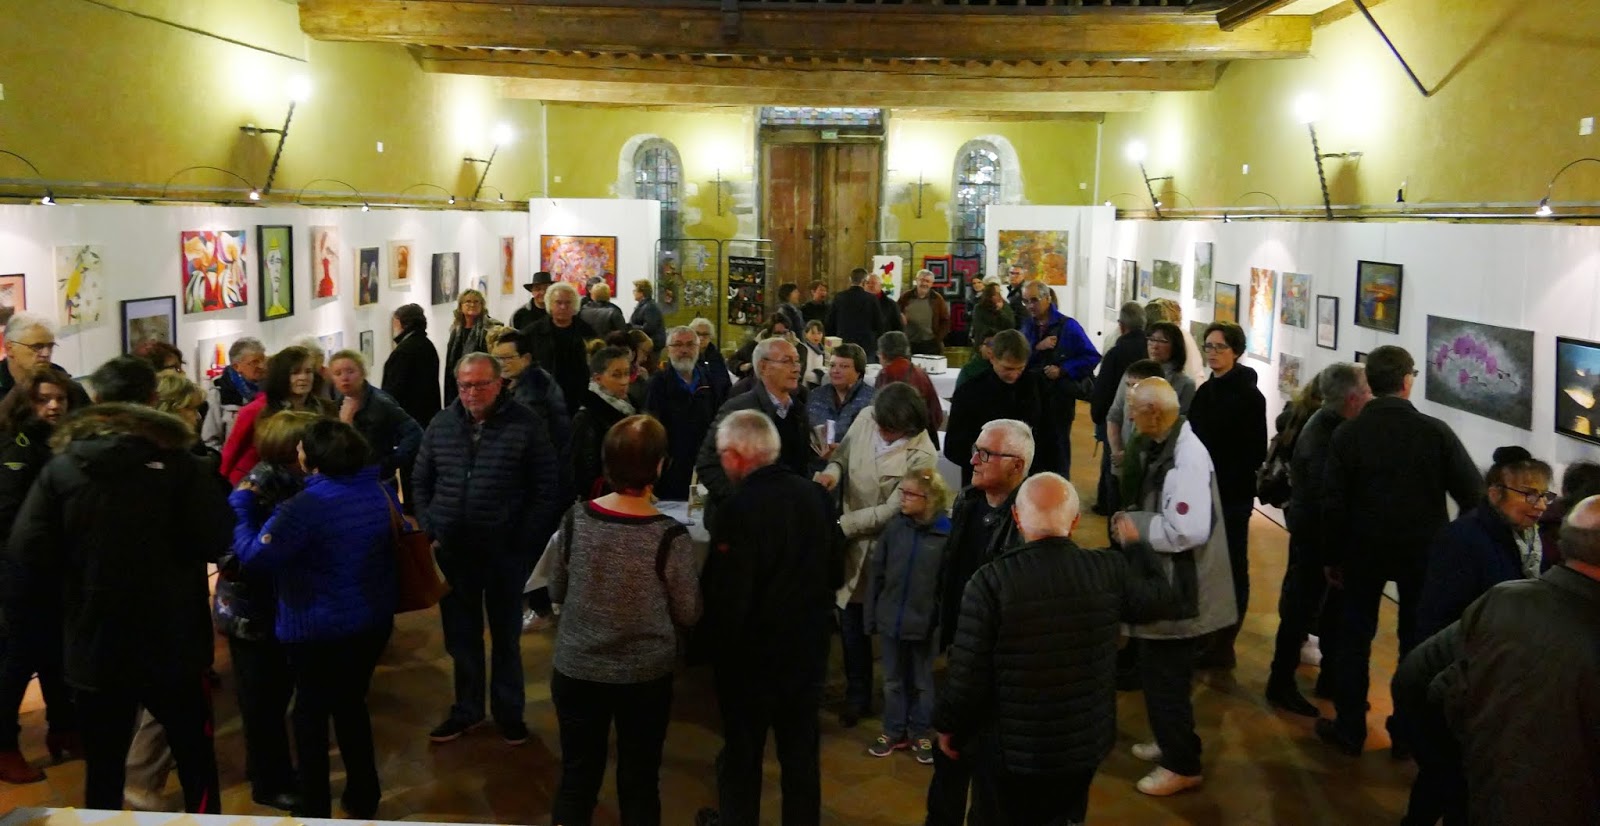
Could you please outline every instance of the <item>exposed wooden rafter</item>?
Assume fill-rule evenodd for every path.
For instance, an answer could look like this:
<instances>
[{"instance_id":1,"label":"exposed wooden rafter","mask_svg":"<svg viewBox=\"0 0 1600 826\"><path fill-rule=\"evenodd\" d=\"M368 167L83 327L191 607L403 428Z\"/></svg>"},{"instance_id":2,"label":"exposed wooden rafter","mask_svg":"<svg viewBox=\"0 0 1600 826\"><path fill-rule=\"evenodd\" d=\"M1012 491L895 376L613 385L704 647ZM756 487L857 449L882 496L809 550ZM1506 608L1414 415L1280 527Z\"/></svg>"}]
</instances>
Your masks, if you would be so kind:
<instances>
[{"instance_id":1,"label":"exposed wooden rafter","mask_svg":"<svg viewBox=\"0 0 1600 826\"><path fill-rule=\"evenodd\" d=\"M506 78L501 82L501 95L507 98L625 104L759 105L911 107L916 108L966 108L999 111L1048 112L1110 112L1143 110L1154 96L1150 92L1003 92L782 90L746 87L720 87L626 82L599 82L521 78Z\"/></svg>"},{"instance_id":2,"label":"exposed wooden rafter","mask_svg":"<svg viewBox=\"0 0 1600 826\"><path fill-rule=\"evenodd\" d=\"M1237 0L1217 13L1217 22L1223 31L1232 31L1254 20L1291 4L1294 0Z\"/></svg>"}]
</instances>

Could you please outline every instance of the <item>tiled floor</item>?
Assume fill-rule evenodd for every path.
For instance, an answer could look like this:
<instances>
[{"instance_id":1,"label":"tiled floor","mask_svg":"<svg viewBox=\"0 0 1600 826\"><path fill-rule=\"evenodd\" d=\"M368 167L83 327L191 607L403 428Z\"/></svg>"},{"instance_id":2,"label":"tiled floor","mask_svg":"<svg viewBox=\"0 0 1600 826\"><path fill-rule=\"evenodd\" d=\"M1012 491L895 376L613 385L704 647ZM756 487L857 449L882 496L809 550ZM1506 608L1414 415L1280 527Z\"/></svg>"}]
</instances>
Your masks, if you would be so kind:
<instances>
[{"instance_id":1,"label":"tiled floor","mask_svg":"<svg viewBox=\"0 0 1600 826\"><path fill-rule=\"evenodd\" d=\"M1127 753L1128 746L1149 734L1139 694L1119 695L1117 748L1094 780L1090 809L1091 822L1125 824L1376 824L1400 819L1414 768L1390 761L1382 721L1390 709L1386 686L1394 666L1393 604L1385 604L1375 655L1369 751L1359 759L1345 758L1315 741L1309 720L1270 711L1261 697L1276 621L1276 598L1288 542L1284 531L1258 512L1251 525L1253 603L1238 643L1239 667L1232 674L1210 673L1199 679L1194 698L1205 750L1206 784L1201 790L1162 800L1143 797L1132 786L1148 767ZM545 824L558 774L557 729L548 691L551 636L525 635L529 723L535 738L522 748L507 747L488 727L448 746L430 746L425 735L450 705L451 681L436 614L403 617L375 680L371 701L385 792L379 815L388 819ZM871 721L844 731L828 713L823 725L824 824L921 824L928 770L902 754L881 761L864 756L864 749L877 732ZM661 779L666 825L689 824L698 807L714 802L713 760L719 744L713 697L704 672L681 675ZM218 750L227 813L275 814L252 804L244 777L242 736L230 684L218 696ZM81 805L83 762L48 767L49 780L36 785L0 787L0 813L22 805ZM1077 419L1075 483L1091 498L1096 465L1086 413ZM24 752L36 765L46 765L43 714L34 695L23 710ZM764 822L777 823L777 766L769 755ZM1104 520L1086 513L1076 536L1086 545L1104 539ZM614 788L607 782L596 824L616 824ZM168 803L175 810L180 805L175 776L169 786ZM219 647L219 670L231 680L224 647ZM1316 670L1303 667L1301 683L1308 688Z\"/></svg>"}]
</instances>

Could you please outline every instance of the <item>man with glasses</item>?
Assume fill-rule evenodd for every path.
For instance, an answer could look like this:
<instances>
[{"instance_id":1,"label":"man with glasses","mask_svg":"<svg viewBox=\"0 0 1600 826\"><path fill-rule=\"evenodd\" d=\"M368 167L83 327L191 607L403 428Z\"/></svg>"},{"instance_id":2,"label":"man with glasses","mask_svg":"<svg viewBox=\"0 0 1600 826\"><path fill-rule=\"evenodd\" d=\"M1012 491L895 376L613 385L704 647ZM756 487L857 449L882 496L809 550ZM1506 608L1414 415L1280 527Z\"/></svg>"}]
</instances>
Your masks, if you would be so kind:
<instances>
[{"instance_id":1,"label":"man with glasses","mask_svg":"<svg viewBox=\"0 0 1600 826\"><path fill-rule=\"evenodd\" d=\"M779 433L781 447L778 463L803 476L808 476L812 454L810 426L806 406L794 396L799 384L801 361L794 344L780 337L760 341L751 355L758 384L749 391L729 399L722 407L701 446L696 465L700 481L707 487L706 523L709 530L715 531L717 509L733 493L734 485L722 467L716 442L717 424L737 410L757 410L768 416Z\"/></svg>"},{"instance_id":2,"label":"man with glasses","mask_svg":"<svg viewBox=\"0 0 1600 826\"><path fill-rule=\"evenodd\" d=\"M668 442L667 463L654 490L657 496L667 500L687 500L689 496L696 455L716 416L719 400L699 361L699 342L696 332L688 327L675 327L666 333L667 369L657 370L649 379L646 386L644 410L658 419L665 426Z\"/></svg>"},{"instance_id":3,"label":"man with glasses","mask_svg":"<svg viewBox=\"0 0 1600 826\"><path fill-rule=\"evenodd\" d=\"M1417 373L1412 356L1401 347L1386 345L1371 350L1364 367L1373 398L1356 417L1340 425L1333 435L1324 476L1323 516L1328 529L1327 560L1330 582L1343 589L1344 603L1333 664L1336 720L1317 720L1316 735L1348 755L1360 755L1365 743L1371 649L1386 582L1395 581L1399 592L1398 629L1400 659L1419 643L1416 615L1429 545L1449 521L1445 498L1449 496L1463 513L1476 506L1484 493L1483 478L1460 440L1444 421L1418 412L1409 400ZM1394 754L1402 758L1410 752L1400 722L1392 716L1388 722Z\"/></svg>"},{"instance_id":4,"label":"man with glasses","mask_svg":"<svg viewBox=\"0 0 1600 826\"><path fill-rule=\"evenodd\" d=\"M28 313L16 313L6 322L4 331L5 369L0 370L0 398L9 393L22 377L27 376L35 367L47 364L69 375L68 371L51 361L56 343L53 327L44 317ZM77 382L73 380L68 387L69 410L79 410L90 405L89 396Z\"/></svg>"},{"instance_id":5,"label":"man with glasses","mask_svg":"<svg viewBox=\"0 0 1600 826\"><path fill-rule=\"evenodd\" d=\"M437 561L451 588L439 605L446 647L454 665L455 700L448 717L428 735L433 742L452 742L484 722L486 681L483 641L485 614L492 643L492 682L488 687L490 710L506 743L520 746L529 736L523 717L525 698L520 642L523 585L536 557L545 546L559 514L557 455L540 415L503 392L501 364L485 352L465 354L456 367L458 399L433 419L425 432L413 473L418 518L434 540Z\"/></svg>"},{"instance_id":6,"label":"man with glasses","mask_svg":"<svg viewBox=\"0 0 1600 826\"><path fill-rule=\"evenodd\" d=\"M1101 468L1094 513L1107 516L1114 512L1117 502L1117 485L1111 466L1112 452L1107 430L1107 416L1118 396L1123 374L1128 366L1147 357L1144 311L1138 302L1126 302L1120 309L1118 320L1119 335L1101 363L1093 387L1090 409L1097 439L1102 445Z\"/></svg>"},{"instance_id":7,"label":"man with glasses","mask_svg":"<svg viewBox=\"0 0 1600 826\"><path fill-rule=\"evenodd\" d=\"M1080 385L1091 376L1101 356L1079 323L1061 313L1054 305L1054 293L1041 281L1034 280L1022 286L1022 297L1027 314L1021 330L1030 347L1029 370L1042 376L1048 389L1049 414L1055 426L1053 444L1040 445L1043 449L1054 452L1060 457L1052 471L1069 476L1071 460L1071 428L1076 412L1076 401L1087 396Z\"/></svg>"}]
</instances>

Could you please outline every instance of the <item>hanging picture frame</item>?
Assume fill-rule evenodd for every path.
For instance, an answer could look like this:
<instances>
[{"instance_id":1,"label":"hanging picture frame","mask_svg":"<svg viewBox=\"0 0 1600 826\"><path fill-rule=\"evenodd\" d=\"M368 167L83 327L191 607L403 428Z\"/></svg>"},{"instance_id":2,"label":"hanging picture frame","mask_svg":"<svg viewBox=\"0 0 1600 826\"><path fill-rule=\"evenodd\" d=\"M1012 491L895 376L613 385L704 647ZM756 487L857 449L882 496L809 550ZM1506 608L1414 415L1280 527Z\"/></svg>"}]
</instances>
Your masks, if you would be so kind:
<instances>
[{"instance_id":1,"label":"hanging picture frame","mask_svg":"<svg viewBox=\"0 0 1600 826\"><path fill-rule=\"evenodd\" d=\"M1319 348L1334 350L1338 350L1339 296L1319 295L1316 298L1316 343Z\"/></svg>"},{"instance_id":2,"label":"hanging picture frame","mask_svg":"<svg viewBox=\"0 0 1600 826\"><path fill-rule=\"evenodd\" d=\"M257 247L259 287L259 319L264 322L293 316L295 311L294 296L294 280L295 268L293 250L292 227L285 225L275 226L257 225L258 243Z\"/></svg>"},{"instance_id":3,"label":"hanging picture frame","mask_svg":"<svg viewBox=\"0 0 1600 826\"><path fill-rule=\"evenodd\" d=\"M1360 260L1358 264L1354 319L1357 326L1398 335L1400 326L1403 279L1403 265Z\"/></svg>"},{"instance_id":4,"label":"hanging picture frame","mask_svg":"<svg viewBox=\"0 0 1600 826\"><path fill-rule=\"evenodd\" d=\"M1240 285L1214 281L1213 322L1220 322L1239 323Z\"/></svg>"},{"instance_id":5,"label":"hanging picture frame","mask_svg":"<svg viewBox=\"0 0 1600 826\"><path fill-rule=\"evenodd\" d=\"M161 341L171 344L177 344L177 299L173 296L156 297L121 301L120 307L123 353L128 354L140 345L150 341Z\"/></svg>"}]
</instances>

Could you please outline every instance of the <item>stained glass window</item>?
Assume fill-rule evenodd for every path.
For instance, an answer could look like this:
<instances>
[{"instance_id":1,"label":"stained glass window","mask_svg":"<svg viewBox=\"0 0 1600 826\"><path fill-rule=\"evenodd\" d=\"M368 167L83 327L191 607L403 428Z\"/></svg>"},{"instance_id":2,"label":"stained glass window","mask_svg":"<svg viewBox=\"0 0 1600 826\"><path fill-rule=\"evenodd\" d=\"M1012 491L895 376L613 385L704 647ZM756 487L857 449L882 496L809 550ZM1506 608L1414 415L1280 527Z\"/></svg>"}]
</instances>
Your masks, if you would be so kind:
<instances>
[{"instance_id":1,"label":"stained glass window","mask_svg":"<svg viewBox=\"0 0 1600 826\"><path fill-rule=\"evenodd\" d=\"M973 141L963 146L956 159L954 188L956 204L952 230L953 239L983 239L985 230L985 206L1001 203L1002 185L1004 173L997 148L985 141ZM958 255L977 255L981 249L975 244L957 244L954 251Z\"/></svg>"},{"instance_id":2,"label":"stained glass window","mask_svg":"<svg viewBox=\"0 0 1600 826\"><path fill-rule=\"evenodd\" d=\"M661 203L660 222L660 238L665 239L680 238L683 234L681 223L681 164L677 150L667 141L652 138L641 144L634 157L635 198L657 200Z\"/></svg>"}]
</instances>

